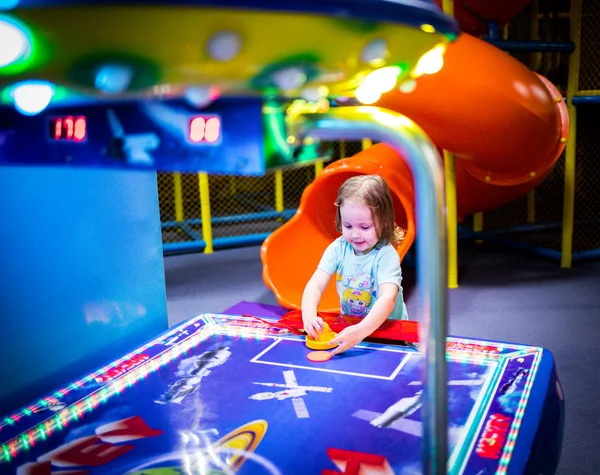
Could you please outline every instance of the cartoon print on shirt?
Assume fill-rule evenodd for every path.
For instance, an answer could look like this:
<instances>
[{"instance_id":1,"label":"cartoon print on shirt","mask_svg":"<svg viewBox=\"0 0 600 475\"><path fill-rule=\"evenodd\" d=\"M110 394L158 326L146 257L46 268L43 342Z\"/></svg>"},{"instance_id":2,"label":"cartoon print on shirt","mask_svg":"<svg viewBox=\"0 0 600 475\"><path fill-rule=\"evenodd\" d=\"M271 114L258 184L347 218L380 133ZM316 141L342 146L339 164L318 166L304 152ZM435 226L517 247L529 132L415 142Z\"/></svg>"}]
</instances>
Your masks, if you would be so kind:
<instances>
[{"instance_id":1,"label":"cartoon print on shirt","mask_svg":"<svg viewBox=\"0 0 600 475\"><path fill-rule=\"evenodd\" d=\"M374 283L370 275L360 271L359 275L337 276L336 282L341 299L342 314L354 316L366 316L373 300L376 296L376 291L373 287Z\"/></svg>"},{"instance_id":2,"label":"cartoon print on shirt","mask_svg":"<svg viewBox=\"0 0 600 475\"><path fill-rule=\"evenodd\" d=\"M349 310L344 310L344 314L356 316L366 316L368 308L372 298L370 293L366 291L355 289L347 288L344 292L342 297L343 301L342 306Z\"/></svg>"}]
</instances>

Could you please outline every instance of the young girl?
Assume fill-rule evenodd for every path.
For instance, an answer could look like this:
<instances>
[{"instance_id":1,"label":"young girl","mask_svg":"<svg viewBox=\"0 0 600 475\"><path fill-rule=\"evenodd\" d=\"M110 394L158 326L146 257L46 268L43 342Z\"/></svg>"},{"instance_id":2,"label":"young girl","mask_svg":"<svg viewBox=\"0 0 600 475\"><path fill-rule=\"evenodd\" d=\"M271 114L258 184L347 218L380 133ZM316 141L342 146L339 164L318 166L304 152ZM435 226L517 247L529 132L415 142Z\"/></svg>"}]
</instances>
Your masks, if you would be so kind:
<instances>
[{"instance_id":1,"label":"young girl","mask_svg":"<svg viewBox=\"0 0 600 475\"><path fill-rule=\"evenodd\" d=\"M394 247L401 243L405 232L395 225L392 201L389 189L385 181L379 175L363 175L350 178L340 187L335 205L337 209L335 225L337 231L342 232L342 236L338 238L327 247L315 272L305 287L302 300L302 318L305 331L316 339L323 328L323 319L317 315L317 306L332 275L337 272L336 288L340 298L341 314L364 317L360 323L348 327L341 331L331 343L340 345L331 353L336 354L352 348L372 333L387 319L408 319L402 292L400 258Z\"/></svg>"}]
</instances>

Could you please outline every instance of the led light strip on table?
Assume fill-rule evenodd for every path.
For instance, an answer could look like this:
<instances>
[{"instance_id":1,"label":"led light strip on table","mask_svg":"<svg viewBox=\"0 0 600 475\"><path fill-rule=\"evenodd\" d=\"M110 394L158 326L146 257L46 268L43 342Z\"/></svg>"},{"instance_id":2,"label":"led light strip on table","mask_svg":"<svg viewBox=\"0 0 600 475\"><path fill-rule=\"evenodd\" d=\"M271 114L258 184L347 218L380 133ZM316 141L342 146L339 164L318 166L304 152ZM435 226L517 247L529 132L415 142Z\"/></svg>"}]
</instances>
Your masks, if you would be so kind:
<instances>
[{"instance_id":1,"label":"led light strip on table","mask_svg":"<svg viewBox=\"0 0 600 475\"><path fill-rule=\"evenodd\" d=\"M541 360L542 352L538 351L535 355L533 363L530 371L520 400L505 444L496 474L506 474L508 470L508 466L512 458L512 452L515 446L517 437L522 423L522 421L534 381L534 377L536 374Z\"/></svg>"},{"instance_id":2,"label":"led light strip on table","mask_svg":"<svg viewBox=\"0 0 600 475\"><path fill-rule=\"evenodd\" d=\"M100 404L105 402L113 396L122 392L126 387L130 387L140 380L183 354L210 335L213 329L210 324L180 342L177 346L173 346L148 360L136 368L115 379L107 385L65 408L52 417L40 423L20 436L13 439L2 445L0 461L9 462L20 453L33 447L35 443L44 440L56 430L62 430L71 422L78 420L87 412L92 411ZM117 363L105 367L82 380L87 381L105 373L122 362L127 360L144 350L171 336L181 330L180 326L175 330L150 343L121 359ZM61 390L57 393L67 394L68 391ZM37 404L44 406L41 402Z\"/></svg>"}]
</instances>

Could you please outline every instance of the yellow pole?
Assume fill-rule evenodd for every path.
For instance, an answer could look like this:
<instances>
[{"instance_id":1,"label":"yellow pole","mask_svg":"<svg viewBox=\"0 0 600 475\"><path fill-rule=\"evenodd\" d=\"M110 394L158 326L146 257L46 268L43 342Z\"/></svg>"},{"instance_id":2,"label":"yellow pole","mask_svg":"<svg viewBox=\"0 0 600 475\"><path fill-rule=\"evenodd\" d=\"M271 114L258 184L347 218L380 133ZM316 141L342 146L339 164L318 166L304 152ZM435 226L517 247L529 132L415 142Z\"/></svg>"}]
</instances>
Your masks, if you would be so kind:
<instances>
[{"instance_id":1,"label":"yellow pole","mask_svg":"<svg viewBox=\"0 0 600 475\"><path fill-rule=\"evenodd\" d=\"M483 230L484 220L484 214L481 212L479 212L474 214L473 219L473 230L476 232L480 232ZM477 244L481 244L484 242L481 240L476 238L475 243Z\"/></svg>"},{"instance_id":2,"label":"yellow pole","mask_svg":"<svg viewBox=\"0 0 600 475\"><path fill-rule=\"evenodd\" d=\"M364 150L372 146L372 140L368 138L363 138L362 141L362 150Z\"/></svg>"},{"instance_id":3,"label":"yellow pole","mask_svg":"<svg viewBox=\"0 0 600 475\"><path fill-rule=\"evenodd\" d=\"M275 172L275 207L277 212L282 212L284 208L283 187L283 174L281 169L277 169Z\"/></svg>"},{"instance_id":4,"label":"yellow pole","mask_svg":"<svg viewBox=\"0 0 600 475\"><path fill-rule=\"evenodd\" d=\"M576 148L576 109L572 103L572 99L579 87L581 18L581 0L572 0L570 23L571 39L575 45L575 49L569 59L569 72L567 92L567 104L569 115L570 125L565 154L565 174L562 233L561 268L568 268L572 267L572 246L574 215Z\"/></svg>"},{"instance_id":5,"label":"yellow pole","mask_svg":"<svg viewBox=\"0 0 600 475\"><path fill-rule=\"evenodd\" d=\"M484 216L482 212L474 213L473 230L476 232L480 232L483 230L484 220Z\"/></svg>"},{"instance_id":6,"label":"yellow pole","mask_svg":"<svg viewBox=\"0 0 600 475\"><path fill-rule=\"evenodd\" d=\"M600 94L600 90L597 89L593 90L577 90L577 92L573 95L582 96L599 96Z\"/></svg>"},{"instance_id":7,"label":"yellow pole","mask_svg":"<svg viewBox=\"0 0 600 475\"><path fill-rule=\"evenodd\" d=\"M175 218L177 222L183 222L183 210L182 187L181 176L180 172L174 172L173 175L174 195L175 205Z\"/></svg>"},{"instance_id":8,"label":"yellow pole","mask_svg":"<svg viewBox=\"0 0 600 475\"><path fill-rule=\"evenodd\" d=\"M346 142L344 141L340 141L340 158L342 158L342 159L346 157Z\"/></svg>"},{"instance_id":9,"label":"yellow pole","mask_svg":"<svg viewBox=\"0 0 600 475\"><path fill-rule=\"evenodd\" d=\"M447 244L448 276L448 288L458 288L458 254L457 247L458 243L457 232L457 209L456 186L456 161L455 156L444 149L444 161L446 188L447 226Z\"/></svg>"},{"instance_id":10,"label":"yellow pole","mask_svg":"<svg viewBox=\"0 0 600 475\"><path fill-rule=\"evenodd\" d=\"M199 189L201 205L202 236L205 243L204 253L208 254L213 252L213 240L212 235L211 214L210 203L209 182L207 173L203 172L198 173L199 185Z\"/></svg>"},{"instance_id":11,"label":"yellow pole","mask_svg":"<svg viewBox=\"0 0 600 475\"><path fill-rule=\"evenodd\" d=\"M454 155L444 149L444 160L446 191L447 225L447 249L448 271L448 288L458 288L458 252L457 248L458 242L457 233L457 208L456 185L456 159ZM443 11L450 15L454 15L454 0L443 0Z\"/></svg>"},{"instance_id":12,"label":"yellow pole","mask_svg":"<svg viewBox=\"0 0 600 475\"><path fill-rule=\"evenodd\" d=\"M316 160L314 165L315 169L315 177L319 176L323 170L323 160L319 159L317 160Z\"/></svg>"},{"instance_id":13,"label":"yellow pole","mask_svg":"<svg viewBox=\"0 0 600 475\"><path fill-rule=\"evenodd\" d=\"M448 14L449 15L454 16L454 0L443 0L443 5L442 5L444 13Z\"/></svg>"}]
</instances>

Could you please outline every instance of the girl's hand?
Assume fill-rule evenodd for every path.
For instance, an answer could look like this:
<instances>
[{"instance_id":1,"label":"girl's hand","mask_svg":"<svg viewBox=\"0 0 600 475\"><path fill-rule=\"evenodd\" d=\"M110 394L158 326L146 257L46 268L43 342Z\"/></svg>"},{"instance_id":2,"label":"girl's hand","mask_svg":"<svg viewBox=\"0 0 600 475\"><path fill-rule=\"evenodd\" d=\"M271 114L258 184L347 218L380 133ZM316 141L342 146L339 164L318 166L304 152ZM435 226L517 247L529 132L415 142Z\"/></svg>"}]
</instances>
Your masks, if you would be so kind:
<instances>
[{"instance_id":1,"label":"girl's hand","mask_svg":"<svg viewBox=\"0 0 600 475\"><path fill-rule=\"evenodd\" d=\"M307 315L303 313L302 317L303 323L303 327L306 332L315 339L317 339L319 335L322 331L324 327L324 322L322 318L315 315Z\"/></svg>"},{"instance_id":2,"label":"girl's hand","mask_svg":"<svg viewBox=\"0 0 600 475\"><path fill-rule=\"evenodd\" d=\"M367 336L361 326L357 324L347 327L338 334L330 343L339 345L330 353L333 355L339 354L352 348L362 341Z\"/></svg>"}]
</instances>

